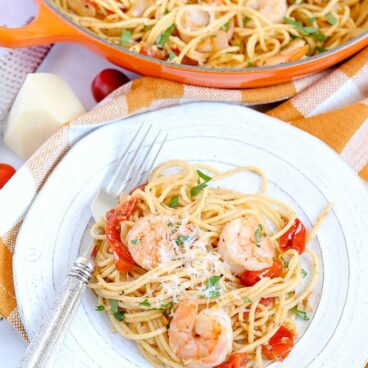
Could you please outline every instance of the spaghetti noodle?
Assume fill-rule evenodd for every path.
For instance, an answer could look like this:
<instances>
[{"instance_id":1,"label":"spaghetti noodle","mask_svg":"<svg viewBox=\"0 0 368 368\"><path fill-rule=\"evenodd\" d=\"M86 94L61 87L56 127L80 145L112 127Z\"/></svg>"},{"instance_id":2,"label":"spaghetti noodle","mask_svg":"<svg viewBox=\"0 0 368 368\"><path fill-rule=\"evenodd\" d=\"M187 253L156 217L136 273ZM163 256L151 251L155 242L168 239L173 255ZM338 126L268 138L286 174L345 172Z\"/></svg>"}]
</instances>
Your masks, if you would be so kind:
<instances>
[{"instance_id":1,"label":"spaghetti noodle","mask_svg":"<svg viewBox=\"0 0 368 368\"><path fill-rule=\"evenodd\" d=\"M128 339L135 340L145 357L156 367L226 368L263 367L264 360L284 360L293 347L297 334L295 318L307 319L308 300L318 279L319 269L317 256L311 249L306 249L306 230L290 206L266 195L267 180L263 172L255 167L243 167L224 172L202 164L192 165L180 159L160 165L151 175L147 184L136 189L129 195L122 195L120 207L112 210L91 229L96 243L96 269L89 285L97 294L99 303L97 310L106 310L117 333ZM262 180L261 190L255 194L245 194L210 184L243 171L256 173ZM302 256L309 261L312 270L304 282L306 274L301 265ZM192 321L191 327L184 327L188 318ZM212 330L218 325L216 335Z\"/></svg>"},{"instance_id":2,"label":"spaghetti noodle","mask_svg":"<svg viewBox=\"0 0 368 368\"><path fill-rule=\"evenodd\" d=\"M119 45L132 51L174 63L215 67L247 68L268 65L275 65L299 60L305 57L315 55L334 48L363 33L368 31L368 4L366 0L195 0L52 0L72 21L114 44Z\"/></svg>"}]
</instances>

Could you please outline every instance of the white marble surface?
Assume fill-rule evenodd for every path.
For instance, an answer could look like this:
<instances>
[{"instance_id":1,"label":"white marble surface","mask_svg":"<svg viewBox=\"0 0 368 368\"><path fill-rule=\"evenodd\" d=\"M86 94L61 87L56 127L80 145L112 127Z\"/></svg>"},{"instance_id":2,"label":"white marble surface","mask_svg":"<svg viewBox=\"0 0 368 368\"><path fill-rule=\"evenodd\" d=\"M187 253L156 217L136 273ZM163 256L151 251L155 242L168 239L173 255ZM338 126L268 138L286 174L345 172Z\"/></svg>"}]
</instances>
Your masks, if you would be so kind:
<instances>
[{"instance_id":1,"label":"white marble surface","mask_svg":"<svg viewBox=\"0 0 368 368\"><path fill-rule=\"evenodd\" d=\"M46 59L40 67L38 71L55 73L63 77L72 87L86 108L89 109L95 104L91 94L90 85L93 78L98 72L107 67L117 68L101 57L78 45L64 43L54 46ZM1 361L0 366L6 368L11 368L15 367L25 349L26 344L17 332L8 324L5 319L0 322L0 353ZM0 25L15 26L19 26L28 21L37 10L35 3L30 0L11 0L13 1L0 0L1 7L0 18ZM0 136L0 162L8 163L18 168L22 165L23 161L12 152L4 145L2 136ZM0 47L0 56L4 54L7 50ZM125 73L134 79L137 76L129 72Z\"/></svg>"}]
</instances>

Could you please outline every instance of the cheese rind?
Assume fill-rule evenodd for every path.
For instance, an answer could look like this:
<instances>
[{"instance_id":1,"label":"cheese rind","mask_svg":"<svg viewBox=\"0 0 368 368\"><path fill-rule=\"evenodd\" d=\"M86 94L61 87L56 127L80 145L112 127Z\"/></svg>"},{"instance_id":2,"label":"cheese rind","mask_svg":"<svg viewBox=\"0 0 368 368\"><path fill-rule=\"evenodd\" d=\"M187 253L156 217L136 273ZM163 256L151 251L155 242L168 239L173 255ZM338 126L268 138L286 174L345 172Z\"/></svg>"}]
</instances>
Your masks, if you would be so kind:
<instances>
[{"instance_id":1,"label":"cheese rind","mask_svg":"<svg viewBox=\"0 0 368 368\"><path fill-rule=\"evenodd\" d=\"M47 73L36 73L28 75L15 100L10 112L4 136L4 142L23 159L27 159L54 133L65 123L84 113L85 109L75 94L66 82L60 77L56 75Z\"/></svg>"}]
</instances>

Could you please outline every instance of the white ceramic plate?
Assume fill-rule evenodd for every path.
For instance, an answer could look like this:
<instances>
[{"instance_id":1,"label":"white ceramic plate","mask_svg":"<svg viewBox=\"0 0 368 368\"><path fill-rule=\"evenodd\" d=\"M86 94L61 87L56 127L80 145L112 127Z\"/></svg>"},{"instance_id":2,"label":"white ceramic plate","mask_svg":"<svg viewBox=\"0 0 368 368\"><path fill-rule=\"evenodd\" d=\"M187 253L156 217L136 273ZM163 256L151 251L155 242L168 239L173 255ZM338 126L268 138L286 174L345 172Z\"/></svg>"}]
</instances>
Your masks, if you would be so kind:
<instances>
[{"instance_id":1,"label":"white ceramic plate","mask_svg":"<svg viewBox=\"0 0 368 368\"><path fill-rule=\"evenodd\" d=\"M270 181L269 194L287 202L297 210L297 214L309 229L327 203L334 202L335 206L323 224L311 246L319 255L322 270L314 299L315 308L310 323L300 323L300 338L287 360L282 363L274 363L272 367L294 368L315 367L363 367L368 354L368 295L366 288L368 284L367 259L368 200L366 191L359 179L333 151L314 137L269 117L238 105L214 103L196 103L144 114L96 130L74 146L53 172L26 217L18 238L14 260L14 272L17 297L23 321L28 333L32 336L43 314L51 304L59 287L77 255L81 238L90 218L89 205L106 169L131 138L139 122L148 121L170 133L169 138L159 158L160 162L175 158L206 162L223 169L241 165L250 165L262 167ZM95 312L96 298L90 290L83 300L56 363L57 367L150 367L133 343L111 333L109 322L104 314ZM259 183L255 175L250 174L229 180L225 184L244 192L254 191Z\"/></svg>"}]
</instances>

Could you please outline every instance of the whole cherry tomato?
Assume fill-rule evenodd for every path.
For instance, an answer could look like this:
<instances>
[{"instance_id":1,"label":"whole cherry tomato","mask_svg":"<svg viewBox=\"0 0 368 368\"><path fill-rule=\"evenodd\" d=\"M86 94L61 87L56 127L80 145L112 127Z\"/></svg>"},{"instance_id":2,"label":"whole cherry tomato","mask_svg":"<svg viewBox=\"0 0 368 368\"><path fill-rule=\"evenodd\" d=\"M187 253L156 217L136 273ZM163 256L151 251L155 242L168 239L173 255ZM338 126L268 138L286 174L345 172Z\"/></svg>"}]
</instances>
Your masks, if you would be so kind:
<instances>
[{"instance_id":1,"label":"whole cherry tomato","mask_svg":"<svg viewBox=\"0 0 368 368\"><path fill-rule=\"evenodd\" d=\"M281 261L277 259L274 259L274 262L272 266L268 268L262 270L256 271L252 271L248 270L244 271L240 278L241 283L245 286L252 286L254 285L263 278L268 277L272 278L279 277L281 274L283 270L283 265Z\"/></svg>"},{"instance_id":2,"label":"whole cherry tomato","mask_svg":"<svg viewBox=\"0 0 368 368\"><path fill-rule=\"evenodd\" d=\"M294 335L290 330L283 326L281 326L277 331L270 339L267 345L262 346L262 352L265 358L270 360L277 361L282 361L288 356L292 349L294 345Z\"/></svg>"},{"instance_id":3,"label":"whole cherry tomato","mask_svg":"<svg viewBox=\"0 0 368 368\"><path fill-rule=\"evenodd\" d=\"M305 227L301 221L297 217L292 225L287 232L282 235L279 239L279 245L280 249L284 252L290 249L295 249L300 255L305 251L306 243L306 231Z\"/></svg>"},{"instance_id":4,"label":"whole cherry tomato","mask_svg":"<svg viewBox=\"0 0 368 368\"><path fill-rule=\"evenodd\" d=\"M0 189L6 184L11 177L15 174L16 170L11 166L7 164L1 163L0 164Z\"/></svg>"},{"instance_id":5,"label":"whole cherry tomato","mask_svg":"<svg viewBox=\"0 0 368 368\"><path fill-rule=\"evenodd\" d=\"M129 78L124 74L118 70L114 69L104 69L96 76L92 82L91 87L92 93L95 100L99 102L116 89L125 83L129 82Z\"/></svg>"}]
</instances>

